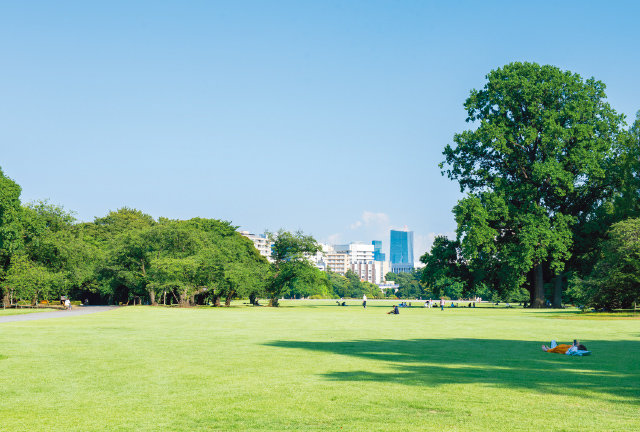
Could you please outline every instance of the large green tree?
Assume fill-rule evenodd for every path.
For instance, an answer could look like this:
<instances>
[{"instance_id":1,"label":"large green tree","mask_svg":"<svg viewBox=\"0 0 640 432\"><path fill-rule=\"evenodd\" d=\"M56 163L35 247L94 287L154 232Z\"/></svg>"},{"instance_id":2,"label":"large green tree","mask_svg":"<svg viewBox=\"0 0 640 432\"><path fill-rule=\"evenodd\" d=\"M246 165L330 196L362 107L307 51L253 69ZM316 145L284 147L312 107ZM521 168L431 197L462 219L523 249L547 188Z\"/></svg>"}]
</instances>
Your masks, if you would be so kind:
<instances>
[{"instance_id":1,"label":"large green tree","mask_svg":"<svg viewBox=\"0 0 640 432\"><path fill-rule=\"evenodd\" d=\"M619 133L622 119L607 103L603 83L592 78L585 80L579 75L548 65L543 66L533 63L512 63L488 73L486 86L480 90L473 90L465 103L469 121L475 128L454 135L455 146L447 145L444 151L445 160L441 166L449 177L459 182L461 191L468 194L454 209L458 225L457 232L465 259L477 263L490 256L500 268L500 282L506 290L518 290L529 278L532 307L542 307L545 301L543 268L548 268L560 278L571 255L575 222L579 216L593 208L593 203L606 197L610 193L606 176L607 163L613 156L613 145ZM554 302L557 306L559 296L555 295Z\"/></svg>"},{"instance_id":2,"label":"large green tree","mask_svg":"<svg viewBox=\"0 0 640 432\"><path fill-rule=\"evenodd\" d=\"M3 301L4 307L8 306L10 301L9 290L5 287L4 282L7 272L11 264L12 258L22 247L21 228L22 208L20 202L20 198L21 190L20 186L11 179L5 176L0 168L0 291L2 291Z\"/></svg>"}]
</instances>

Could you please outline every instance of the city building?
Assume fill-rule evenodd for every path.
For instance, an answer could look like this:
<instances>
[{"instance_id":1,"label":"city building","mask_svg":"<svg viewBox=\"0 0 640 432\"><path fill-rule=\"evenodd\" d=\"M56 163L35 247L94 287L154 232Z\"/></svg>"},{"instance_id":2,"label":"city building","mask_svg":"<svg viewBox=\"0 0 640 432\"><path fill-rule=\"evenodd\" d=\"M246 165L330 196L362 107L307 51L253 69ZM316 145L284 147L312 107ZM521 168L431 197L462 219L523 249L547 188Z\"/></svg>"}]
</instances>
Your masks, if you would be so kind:
<instances>
[{"instance_id":1,"label":"city building","mask_svg":"<svg viewBox=\"0 0 640 432\"><path fill-rule=\"evenodd\" d=\"M330 252L326 252L324 257L325 269L329 269L333 272L340 274L344 276L349 269L351 264L350 259L348 254L340 253L333 251Z\"/></svg>"},{"instance_id":2,"label":"city building","mask_svg":"<svg viewBox=\"0 0 640 432\"><path fill-rule=\"evenodd\" d=\"M374 240L373 239L372 244L374 247L374 261L386 261L386 254L382 252L382 241L380 240Z\"/></svg>"},{"instance_id":3,"label":"city building","mask_svg":"<svg viewBox=\"0 0 640 432\"><path fill-rule=\"evenodd\" d=\"M363 262L355 263L351 263L350 267L353 272L360 278L360 280L372 283L375 283L375 265L373 261L367 263Z\"/></svg>"},{"instance_id":4,"label":"city building","mask_svg":"<svg viewBox=\"0 0 640 432\"><path fill-rule=\"evenodd\" d=\"M366 281L375 284L380 284L384 282L386 274L389 272L390 267L388 262L374 261L369 262L351 263L350 267L353 272L357 274L362 281Z\"/></svg>"},{"instance_id":5,"label":"city building","mask_svg":"<svg viewBox=\"0 0 640 432\"><path fill-rule=\"evenodd\" d=\"M413 245L413 232L406 230L390 230L390 253L391 271L395 273L410 272L414 270Z\"/></svg>"},{"instance_id":6,"label":"city building","mask_svg":"<svg viewBox=\"0 0 640 432\"><path fill-rule=\"evenodd\" d=\"M391 271L391 267L389 261L375 261L375 279L374 283L379 284L383 284L386 280L386 274Z\"/></svg>"},{"instance_id":7,"label":"city building","mask_svg":"<svg viewBox=\"0 0 640 432\"><path fill-rule=\"evenodd\" d=\"M319 269L323 271L331 271L343 275L350 269L350 258L348 254L339 252L336 251L333 246L326 244L320 244L321 251L312 256L308 257L309 261L315 265Z\"/></svg>"},{"instance_id":8,"label":"city building","mask_svg":"<svg viewBox=\"0 0 640 432\"><path fill-rule=\"evenodd\" d=\"M366 244L357 242L353 242L345 245L334 245L335 252L342 253L349 255L351 263L366 263L374 261L374 246L371 244Z\"/></svg>"}]
</instances>

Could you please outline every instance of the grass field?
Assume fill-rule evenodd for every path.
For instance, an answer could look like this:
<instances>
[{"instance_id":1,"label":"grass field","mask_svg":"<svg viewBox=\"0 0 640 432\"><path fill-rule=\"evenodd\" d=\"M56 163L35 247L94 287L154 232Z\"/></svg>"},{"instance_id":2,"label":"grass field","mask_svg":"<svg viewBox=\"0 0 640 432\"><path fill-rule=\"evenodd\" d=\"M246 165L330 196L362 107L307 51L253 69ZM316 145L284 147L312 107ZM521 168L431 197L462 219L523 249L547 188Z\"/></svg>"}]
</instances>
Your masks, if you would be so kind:
<instances>
[{"instance_id":1,"label":"grass field","mask_svg":"<svg viewBox=\"0 0 640 432\"><path fill-rule=\"evenodd\" d=\"M33 313L44 312L51 312L57 310L52 308L39 308L35 309L27 308L19 308L13 309L0 309L0 316L16 315Z\"/></svg>"},{"instance_id":2,"label":"grass field","mask_svg":"<svg viewBox=\"0 0 640 432\"><path fill-rule=\"evenodd\" d=\"M640 319L600 320L555 319L559 317L580 317L573 311L476 308L439 309L403 308L398 316L386 315L387 303L371 302L366 311L357 306L339 307L330 301L287 302L281 308L249 307L178 309L127 307L108 312L66 318L0 324L0 431L157 431L252 430L410 431L427 430L640 430ZM552 338L567 342L579 337L594 354L588 357L573 357L541 352L540 345Z\"/></svg>"}]
</instances>

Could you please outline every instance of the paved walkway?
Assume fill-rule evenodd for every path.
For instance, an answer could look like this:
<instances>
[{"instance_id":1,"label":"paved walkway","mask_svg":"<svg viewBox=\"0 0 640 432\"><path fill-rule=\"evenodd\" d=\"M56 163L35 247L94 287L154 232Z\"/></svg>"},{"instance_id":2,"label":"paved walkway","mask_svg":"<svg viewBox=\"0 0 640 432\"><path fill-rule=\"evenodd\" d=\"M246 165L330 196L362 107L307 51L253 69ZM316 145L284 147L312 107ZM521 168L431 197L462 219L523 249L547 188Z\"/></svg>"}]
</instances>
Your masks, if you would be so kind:
<instances>
[{"instance_id":1,"label":"paved walkway","mask_svg":"<svg viewBox=\"0 0 640 432\"><path fill-rule=\"evenodd\" d=\"M0 323L22 321L27 321L54 318L61 318L107 311L117 308L117 306L82 306L80 307L76 307L71 310L32 313L15 315L0 316Z\"/></svg>"}]
</instances>

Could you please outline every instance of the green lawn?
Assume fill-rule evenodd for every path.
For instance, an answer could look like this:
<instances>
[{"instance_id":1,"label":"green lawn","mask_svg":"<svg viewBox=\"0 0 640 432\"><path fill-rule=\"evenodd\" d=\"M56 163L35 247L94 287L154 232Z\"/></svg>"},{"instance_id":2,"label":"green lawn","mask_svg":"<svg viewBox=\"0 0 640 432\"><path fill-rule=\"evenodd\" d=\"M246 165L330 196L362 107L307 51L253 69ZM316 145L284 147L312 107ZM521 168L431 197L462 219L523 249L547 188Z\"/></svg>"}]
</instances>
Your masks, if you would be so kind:
<instances>
[{"instance_id":1,"label":"green lawn","mask_svg":"<svg viewBox=\"0 0 640 432\"><path fill-rule=\"evenodd\" d=\"M52 308L39 308L35 309L29 308L4 309L0 308L0 316L16 315L43 312L51 312L57 310Z\"/></svg>"},{"instance_id":2,"label":"green lawn","mask_svg":"<svg viewBox=\"0 0 640 432\"><path fill-rule=\"evenodd\" d=\"M636 430L640 429L640 320L567 320L554 318L576 316L574 311L549 312L499 308L405 309L397 316L386 315L387 307L373 301L365 311L359 306L337 307L334 302L311 301L307 302L283 302L283 308L249 307L181 309L129 307L109 312L58 319L0 324L0 430L5 431L154 431L251 430L409 431L424 430ZM540 345L552 338L569 342L576 336L594 352L590 357L573 357L541 352Z\"/></svg>"}]
</instances>

